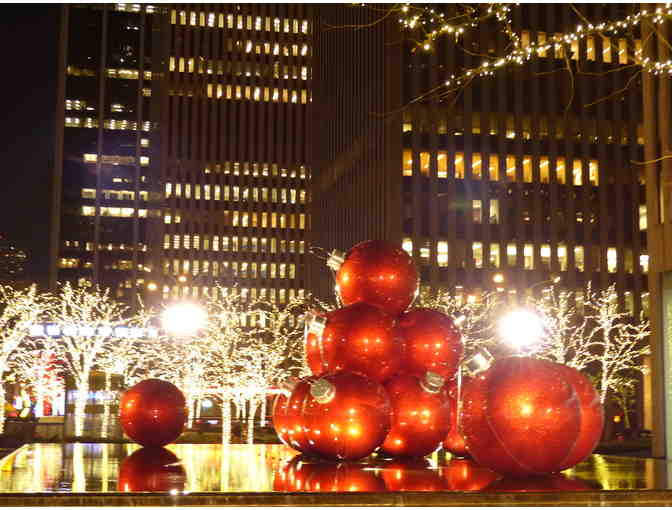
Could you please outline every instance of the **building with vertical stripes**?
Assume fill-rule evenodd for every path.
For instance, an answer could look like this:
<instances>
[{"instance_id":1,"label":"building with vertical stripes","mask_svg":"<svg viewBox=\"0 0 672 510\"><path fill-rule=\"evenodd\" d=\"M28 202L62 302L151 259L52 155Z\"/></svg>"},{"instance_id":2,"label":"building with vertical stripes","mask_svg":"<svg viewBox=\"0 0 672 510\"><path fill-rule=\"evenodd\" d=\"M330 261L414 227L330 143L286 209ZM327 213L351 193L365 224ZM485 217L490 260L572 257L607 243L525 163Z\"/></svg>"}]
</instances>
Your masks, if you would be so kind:
<instances>
[{"instance_id":1,"label":"building with vertical stripes","mask_svg":"<svg viewBox=\"0 0 672 510\"><path fill-rule=\"evenodd\" d=\"M486 291L498 291L514 304L530 294L538 295L556 273L561 276L561 287L576 290L578 306L588 282L598 289L615 283L621 306L637 314L647 307L648 255L646 245L647 213L642 166L643 142L640 83L625 71L640 40L593 37L544 51L525 65L506 68L450 94L436 87L461 70L500 56L508 41L504 33L486 22L481 29L467 31L459 38L441 37L430 51L422 51L401 32L397 14L381 19L381 12L364 6L321 6L316 18L314 50L313 105L320 128L312 144L313 190L311 243L324 248L345 250L361 240L381 238L397 241L416 259L424 287L447 288L469 300ZM576 29L578 19L567 4L523 4L514 9L513 28L526 46ZM618 19L628 14L629 5L587 4L579 7L589 20ZM333 296L333 282L321 261L311 261L310 287L324 298ZM455 5L445 5L448 20L455 15Z\"/></svg>"},{"instance_id":2,"label":"building with vertical stripes","mask_svg":"<svg viewBox=\"0 0 672 510\"><path fill-rule=\"evenodd\" d=\"M237 4L75 4L62 7L53 208L50 282L69 281L111 287L115 296L133 301L137 294L148 300L197 298L217 284L227 288L235 285L251 298L267 298L281 303L304 292L305 234L309 226L306 208L308 200L307 125L311 75L310 12L304 5Z\"/></svg>"}]
</instances>

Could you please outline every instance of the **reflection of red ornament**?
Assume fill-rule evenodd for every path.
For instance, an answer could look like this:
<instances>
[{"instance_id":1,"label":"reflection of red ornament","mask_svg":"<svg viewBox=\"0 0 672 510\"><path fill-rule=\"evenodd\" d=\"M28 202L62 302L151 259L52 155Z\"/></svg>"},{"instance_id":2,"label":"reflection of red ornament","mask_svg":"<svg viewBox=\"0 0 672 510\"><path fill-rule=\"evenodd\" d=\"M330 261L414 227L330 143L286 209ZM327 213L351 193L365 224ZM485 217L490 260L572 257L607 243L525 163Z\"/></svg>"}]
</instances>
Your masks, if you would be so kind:
<instances>
[{"instance_id":1,"label":"reflection of red ornament","mask_svg":"<svg viewBox=\"0 0 672 510\"><path fill-rule=\"evenodd\" d=\"M447 465L441 468L441 473L449 490L462 491L479 491L501 477L489 469L480 466L471 460L465 459L452 459Z\"/></svg>"},{"instance_id":2,"label":"reflection of red ornament","mask_svg":"<svg viewBox=\"0 0 672 510\"><path fill-rule=\"evenodd\" d=\"M147 379L135 385L124 393L120 402L120 423L125 433L136 442L144 446L163 446L176 440L182 432L185 420L185 400L179 389L169 382L157 379Z\"/></svg>"},{"instance_id":3,"label":"reflection of red ornament","mask_svg":"<svg viewBox=\"0 0 672 510\"><path fill-rule=\"evenodd\" d=\"M381 452L386 455L393 456L422 457L436 450L447 433L450 424L449 405L443 378L430 372L422 379L415 376L406 374L397 376L388 381L385 386L392 405L392 426L381 448Z\"/></svg>"},{"instance_id":4,"label":"reflection of red ornament","mask_svg":"<svg viewBox=\"0 0 672 510\"><path fill-rule=\"evenodd\" d=\"M575 465L585 459L592 453L600 439L602 433L604 421L604 410L598 393L588 378L576 369L562 365L558 367L563 373L565 380L572 384L578 396L581 414L580 431L574 447L559 469L563 470Z\"/></svg>"},{"instance_id":5,"label":"reflection of red ornament","mask_svg":"<svg viewBox=\"0 0 672 510\"><path fill-rule=\"evenodd\" d=\"M453 378L463 351L463 347L460 334L453 322L447 315L431 309L419 308L403 313L399 318L399 327L402 333L405 351L403 365L404 371L420 376L429 371L437 373L447 379Z\"/></svg>"},{"instance_id":6,"label":"reflection of red ornament","mask_svg":"<svg viewBox=\"0 0 672 510\"><path fill-rule=\"evenodd\" d=\"M309 479L315 472L316 464L313 463L303 455L298 455L282 465L274 474L273 491L296 492L306 492L310 491L308 484Z\"/></svg>"},{"instance_id":7,"label":"reflection of red ornament","mask_svg":"<svg viewBox=\"0 0 672 510\"><path fill-rule=\"evenodd\" d=\"M418 272L411 257L397 245L384 241L365 241L354 246L346 254L342 263L334 265L330 264L331 268L337 268L336 279L338 291L344 305L362 302L377 306L394 316L405 310L413 301L418 289Z\"/></svg>"},{"instance_id":8,"label":"reflection of red ornament","mask_svg":"<svg viewBox=\"0 0 672 510\"><path fill-rule=\"evenodd\" d=\"M511 357L496 361L491 367L466 385L463 403L463 432L469 452L479 464L506 475L521 476L557 472L562 466L575 444L579 434L580 416L579 402L572 384L567 382L557 364L537 359Z\"/></svg>"},{"instance_id":9,"label":"reflection of red ornament","mask_svg":"<svg viewBox=\"0 0 672 510\"><path fill-rule=\"evenodd\" d=\"M186 474L177 457L167 449L156 447L146 447L138 450L121 462L118 480L118 492L167 492L173 490L183 491L186 480Z\"/></svg>"},{"instance_id":10,"label":"reflection of red ornament","mask_svg":"<svg viewBox=\"0 0 672 510\"><path fill-rule=\"evenodd\" d=\"M381 461L375 465L382 469L382 476L388 491L438 491L445 490L445 484L438 472L430 467L429 461L423 458L418 458L414 459L398 459L387 461Z\"/></svg>"},{"instance_id":11,"label":"reflection of red ornament","mask_svg":"<svg viewBox=\"0 0 672 510\"><path fill-rule=\"evenodd\" d=\"M442 443L445 450L457 457L467 457L468 454L464 437L460 430L461 426L458 426L458 394L457 381L452 381L448 388L448 394L450 413L450 428ZM464 376L462 378L462 392L470 379Z\"/></svg>"},{"instance_id":12,"label":"reflection of red ornament","mask_svg":"<svg viewBox=\"0 0 672 510\"><path fill-rule=\"evenodd\" d=\"M374 306L363 303L359 303L326 313L326 324L321 336L309 332L306 343L306 352L307 360L313 374L318 375L342 371L359 373L379 382L383 382L398 371L403 353L403 342L394 318Z\"/></svg>"},{"instance_id":13,"label":"reflection of red ornament","mask_svg":"<svg viewBox=\"0 0 672 510\"><path fill-rule=\"evenodd\" d=\"M298 382L294 388L284 409L285 413L281 421L285 428L286 432L283 432L288 441L288 445L299 451L309 453L312 449L309 444L306 436L303 415L304 404L308 397L312 382L316 380L316 377L305 377Z\"/></svg>"},{"instance_id":14,"label":"reflection of red ornament","mask_svg":"<svg viewBox=\"0 0 672 510\"><path fill-rule=\"evenodd\" d=\"M503 478L491 484L485 488L485 491L492 492L526 492L549 491L553 492L558 491L569 491L567 492L590 490L590 487L584 482L578 479L572 479L560 474L552 474L554 475L534 476L523 478L515 478L509 477Z\"/></svg>"},{"instance_id":15,"label":"reflection of red ornament","mask_svg":"<svg viewBox=\"0 0 672 510\"><path fill-rule=\"evenodd\" d=\"M383 492L387 489L382 479L364 465L351 463L320 463L315 465L314 472L308 481L308 489L312 492Z\"/></svg>"},{"instance_id":16,"label":"reflection of red ornament","mask_svg":"<svg viewBox=\"0 0 672 510\"><path fill-rule=\"evenodd\" d=\"M384 440L390 428L391 407L389 398L383 386L365 377L352 373L342 372L337 374L324 376L313 383L304 408L303 419L307 429L306 436L313 452L330 459L351 460L362 458L373 452Z\"/></svg>"}]
</instances>

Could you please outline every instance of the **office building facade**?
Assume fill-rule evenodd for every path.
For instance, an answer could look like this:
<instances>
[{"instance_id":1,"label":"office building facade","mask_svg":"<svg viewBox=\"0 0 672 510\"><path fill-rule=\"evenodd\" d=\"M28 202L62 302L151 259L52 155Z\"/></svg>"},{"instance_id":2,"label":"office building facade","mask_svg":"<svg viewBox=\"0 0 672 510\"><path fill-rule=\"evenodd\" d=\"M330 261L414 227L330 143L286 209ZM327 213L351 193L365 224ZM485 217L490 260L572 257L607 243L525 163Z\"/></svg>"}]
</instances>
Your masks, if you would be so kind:
<instances>
[{"instance_id":1,"label":"office building facade","mask_svg":"<svg viewBox=\"0 0 672 510\"><path fill-rule=\"evenodd\" d=\"M428 52L402 34L397 14L381 19L381 12L364 6L324 6L319 9L315 30L314 111L321 128L313 143L312 243L326 249L346 249L362 239L381 238L395 240L411 253L420 269L423 287L449 289L470 300L487 291L500 292L507 302L518 303L531 294L538 295L556 274L561 277L561 286L576 291L578 306L588 282L598 289L615 283L621 306L636 314L647 308L647 210L643 182L643 167L631 163L643 160L641 89L633 78L632 87L624 87L630 74L612 71L633 64L633 43L625 39L592 37L538 53L527 65L507 67L451 93L437 86L462 70L501 55L508 42L505 34L486 21L479 30L467 29L456 44L455 37L440 37ZM525 4L513 10L513 28L524 46L545 42L550 36L576 30L577 21L569 6ZM311 260L310 285L323 299L333 295L333 283L323 263ZM587 19L618 19L627 14L627 6L595 4L580 6ZM455 15L456 6L445 6L447 19ZM571 75L562 68L573 65Z\"/></svg>"},{"instance_id":2,"label":"office building facade","mask_svg":"<svg viewBox=\"0 0 672 510\"><path fill-rule=\"evenodd\" d=\"M236 286L250 298L268 299L282 303L304 292L305 232L310 228L306 210L310 172L306 157L307 119L310 98L312 26L309 9L301 5L249 4L81 4L62 7L57 137L55 159L50 280L95 284L111 288L116 297L133 301L139 295L149 302L179 298L198 298L218 284L227 288Z\"/></svg>"}]
</instances>

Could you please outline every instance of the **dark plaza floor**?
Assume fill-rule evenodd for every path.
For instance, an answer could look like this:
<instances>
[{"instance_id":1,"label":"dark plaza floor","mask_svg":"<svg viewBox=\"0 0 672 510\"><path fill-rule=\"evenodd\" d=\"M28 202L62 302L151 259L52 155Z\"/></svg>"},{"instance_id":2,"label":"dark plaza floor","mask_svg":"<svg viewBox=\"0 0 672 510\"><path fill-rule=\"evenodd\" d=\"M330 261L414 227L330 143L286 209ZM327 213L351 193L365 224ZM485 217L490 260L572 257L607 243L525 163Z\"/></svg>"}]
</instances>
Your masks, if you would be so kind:
<instances>
[{"instance_id":1,"label":"dark plaza floor","mask_svg":"<svg viewBox=\"0 0 672 510\"><path fill-rule=\"evenodd\" d=\"M249 445L178 444L167 447L177 458L166 452L137 451L140 447L130 444L27 444L0 461L0 506L141 506L172 505L351 506L514 506L518 505L553 506L672 506L672 464L663 460L602 455L596 454L574 468L554 476L521 480L505 479L470 462L437 453L423 461L403 462L371 458L361 462L344 464L321 462L297 456L296 451L281 445Z\"/></svg>"}]
</instances>

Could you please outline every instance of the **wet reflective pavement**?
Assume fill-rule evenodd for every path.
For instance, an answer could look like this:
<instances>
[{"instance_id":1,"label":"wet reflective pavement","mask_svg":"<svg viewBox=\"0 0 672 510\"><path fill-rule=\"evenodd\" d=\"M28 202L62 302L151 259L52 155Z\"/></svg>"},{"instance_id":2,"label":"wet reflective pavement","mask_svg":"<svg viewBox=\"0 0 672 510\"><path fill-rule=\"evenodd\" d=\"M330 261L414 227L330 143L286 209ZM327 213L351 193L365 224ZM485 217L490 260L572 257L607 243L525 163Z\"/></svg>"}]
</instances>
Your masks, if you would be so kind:
<instances>
[{"instance_id":1,"label":"wet reflective pavement","mask_svg":"<svg viewBox=\"0 0 672 510\"><path fill-rule=\"evenodd\" d=\"M557 475L519 480L504 478L467 460L455 459L436 453L425 459L402 461L371 457L356 463L338 463L322 462L300 456L293 450L282 445L243 445L189 444L170 445L165 449L144 449L132 444L34 444L26 445L0 461L0 504L25 505L113 504L117 505L172 504L289 504L293 506L346 504L361 505L497 505L533 504L544 505L594 505L617 504L662 506L672 502L672 464L662 460L595 455L575 467ZM141 499L129 499L134 494Z\"/></svg>"}]
</instances>

